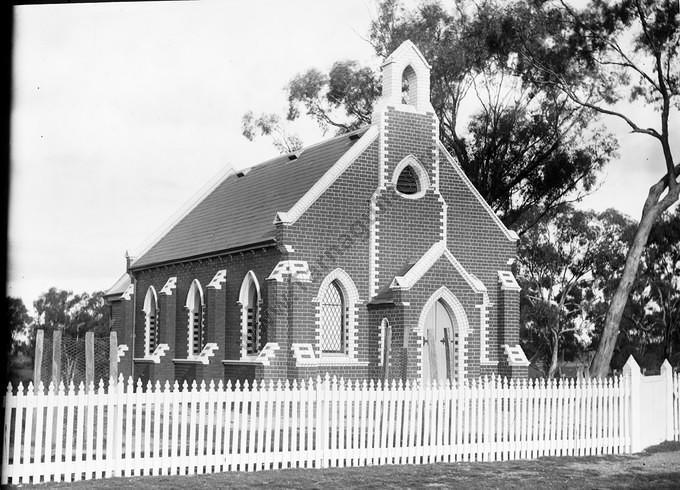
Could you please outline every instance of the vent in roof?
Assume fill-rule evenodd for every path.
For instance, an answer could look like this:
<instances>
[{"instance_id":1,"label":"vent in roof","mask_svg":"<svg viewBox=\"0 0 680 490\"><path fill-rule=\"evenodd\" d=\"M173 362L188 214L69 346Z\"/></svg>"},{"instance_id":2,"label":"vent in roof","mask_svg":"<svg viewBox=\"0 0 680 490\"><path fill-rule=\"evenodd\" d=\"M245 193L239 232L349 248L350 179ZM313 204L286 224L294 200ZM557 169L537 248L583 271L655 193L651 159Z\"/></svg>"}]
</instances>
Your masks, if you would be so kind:
<instances>
[{"instance_id":1,"label":"vent in roof","mask_svg":"<svg viewBox=\"0 0 680 490\"><path fill-rule=\"evenodd\" d=\"M288 157L289 161L291 161L295 160L299 158L302 152L302 150L300 150L289 154Z\"/></svg>"},{"instance_id":2,"label":"vent in roof","mask_svg":"<svg viewBox=\"0 0 680 490\"><path fill-rule=\"evenodd\" d=\"M244 176L246 172L240 171L236 173L236 176L239 178Z\"/></svg>"}]
</instances>

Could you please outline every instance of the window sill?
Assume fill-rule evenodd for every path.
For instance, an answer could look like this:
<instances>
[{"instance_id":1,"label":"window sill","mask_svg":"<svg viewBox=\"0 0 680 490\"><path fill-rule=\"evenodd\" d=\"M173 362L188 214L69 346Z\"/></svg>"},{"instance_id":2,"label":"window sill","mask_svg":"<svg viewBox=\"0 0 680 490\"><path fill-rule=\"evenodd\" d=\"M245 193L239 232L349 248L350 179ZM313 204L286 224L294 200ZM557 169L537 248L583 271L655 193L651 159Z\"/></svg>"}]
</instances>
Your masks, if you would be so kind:
<instances>
[{"instance_id":1,"label":"window sill","mask_svg":"<svg viewBox=\"0 0 680 490\"><path fill-rule=\"evenodd\" d=\"M369 365L367 361L358 361L357 359L344 355L333 356L331 355L323 355L317 358L316 363L321 366L326 365L346 365L365 366Z\"/></svg>"},{"instance_id":2,"label":"window sill","mask_svg":"<svg viewBox=\"0 0 680 490\"><path fill-rule=\"evenodd\" d=\"M248 358L241 359L227 360L222 360L222 365L261 365L264 363L259 359L253 357L252 359Z\"/></svg>"},{"instance_id":3,"label":"window sill","mask_svg":"<svg viewBox=\"0 0 680 490\"><path fill-rule=\"evenodd\" d=\"M189 358L185 359L173 359L172 361L177 364L204 364L204 363L201 359L193 358Z\"/></svg>"},{"instance_id":4,"label":"window sill","mask_svg":"<svg viewBox=\"0 0 680 490\"><path fill-rule=\"evenodd\" d=\"M151 364L155 363L155 359L151 357L144 357L142 358L135 358L132 360L136 363L141 363L139 364L147 363Z\"/></svg>"}]
</instances>

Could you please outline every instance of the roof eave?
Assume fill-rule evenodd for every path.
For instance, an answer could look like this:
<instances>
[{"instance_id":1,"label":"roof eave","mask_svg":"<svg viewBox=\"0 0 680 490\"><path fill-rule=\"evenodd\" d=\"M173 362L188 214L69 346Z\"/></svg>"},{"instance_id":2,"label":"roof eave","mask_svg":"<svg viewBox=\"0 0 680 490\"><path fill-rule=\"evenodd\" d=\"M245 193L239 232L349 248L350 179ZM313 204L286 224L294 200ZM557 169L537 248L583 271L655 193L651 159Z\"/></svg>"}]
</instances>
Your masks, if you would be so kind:
<instances>
[{"instance_id":1,"label":"roof eave","mask_svg":"<svg viewBox=\"0 0 680 490\"><path fill-rule=\"evenodd\" d=\"M267 248L276 246L277 242L274 237L265 240L249 244L197 255L162 261L158 261L140 265L133 263L130 268L130 271L135 272L147 269L175 264L200 260L204 260L225 255L230 255L248 251L260 248Z\"/></svg>"}]
</instances>

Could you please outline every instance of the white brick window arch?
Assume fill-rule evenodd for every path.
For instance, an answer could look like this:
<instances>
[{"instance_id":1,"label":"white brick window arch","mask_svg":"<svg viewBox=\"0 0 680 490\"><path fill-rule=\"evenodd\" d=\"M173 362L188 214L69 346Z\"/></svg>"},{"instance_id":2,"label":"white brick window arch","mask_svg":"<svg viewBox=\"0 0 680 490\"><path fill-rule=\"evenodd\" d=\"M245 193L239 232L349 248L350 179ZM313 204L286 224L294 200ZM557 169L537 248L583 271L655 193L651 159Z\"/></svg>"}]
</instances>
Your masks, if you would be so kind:
<instances>
[{"instance_id":1,"label":"white brick window arch","mask_svg":"<svg viewBox=\"0 0 680 490\"><path fill-rule=\"evenodd\" d=\"M456 296L444 285L432 294L425 304L421 312L415 332L419 339L418 346L418 368L419 374L422 374L422 360L426 318L430 310L437 302L441 302L445 307L449 314L455 322L455 334L457 338L457 346L455 353L457 363L456 367L457 371L458 381L463 382L465 378L466 353L464 340L469 331L469 322L463 306ZM405 348L408 344L408 338L405 334L404 339Z\"/></svg>"},{"instance_id":2,"label":"white brick window arch","mask_svg":"<svg viewBox=\"0 0 680 490\"><path fill-rule=\"evenodd\" d=\"M323 279L316 296L313 300L316 304L316 346L320 359L334 359L340 362L357 359L356 347L357 339L357 307L359 300L358 291L352 279L343 269L337 268L330 273Z\"/></svg>"},{"instance_id":3,"label":"white brick window arch","mask_svg":"<svg viewBox=\"0 0 680 490\"><path fill-rule=\"evenodd\" d=\"M144 301L143 310L145 317L144 344L144 356L150 356L154 352L158 344L159 338L159 311L157 294L154 287L150 286L147 290Z\"/></svg>"},{"instance_id":4,"label":"white brick window arch","mask_svg":"<svg viewBox=\"0 0 680 490\"><path fill-rule=\"evenodd\" d=\"M199 281L195 278L192 282L187 295L185 306L187 311L188 319L187 327L188 333L188 357L199 355L203 348L205 343L204 320L205 305L203 291Z\"/></svg>"},{"instance_id":5,"label":"white brick window arch","mask_svg":"<svg viewBox=\"0 0 680 490\"><path fill-rule=\"evenodd\" d=\"M241 307L241 357L256 356L260 351L263 345L263 338L261 327L261 317L260 312L262 303L259 282L254 272L250 270L246 274L242 282L238 301Z\"/></svg>"},{"instance_id":6,"label":"white brick window arch","mask_svg":"<svg viewBox=\"0 0 680 490\"><path fill-rule=\"evenodd\" d=\"M393 173L391 181L398 195L408 199L417 199L424 196L427 190L430 186L430 180L427 172L420 162L412 155L408 155L397 164Z\"/></svg>"}]
</instances>

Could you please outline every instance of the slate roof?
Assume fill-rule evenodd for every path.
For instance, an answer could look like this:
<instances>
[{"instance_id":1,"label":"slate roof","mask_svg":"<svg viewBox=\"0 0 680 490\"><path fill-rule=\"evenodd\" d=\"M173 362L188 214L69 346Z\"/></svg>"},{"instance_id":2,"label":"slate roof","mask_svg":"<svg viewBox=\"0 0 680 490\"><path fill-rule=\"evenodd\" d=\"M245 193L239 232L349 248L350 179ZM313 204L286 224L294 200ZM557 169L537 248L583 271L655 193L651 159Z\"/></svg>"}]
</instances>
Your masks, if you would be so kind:
<instances>
[{"instance_id":1,"label":"slate roof","mask_svg":"<svg viewBox=\"0 0 680 490\"><path fill-rule=\"evenodd\" d=\"M367 129L367 127L305 148L297 153L298 157L291 160L289 155L283 155L250 168L244 175L230 174L165 234L130 266L136 268L172 261L192 258L273 240L275 229L273 222L277 211L288 211L356 142Z\"/></svg>"}]
</instances>

